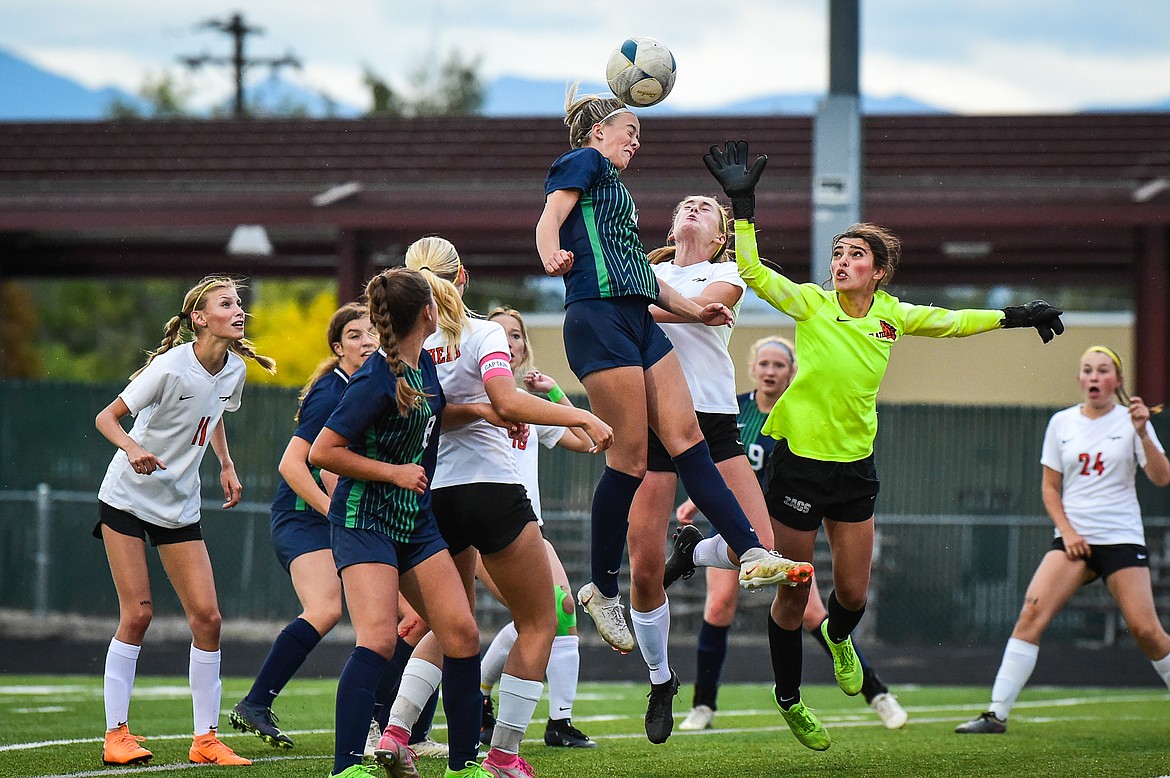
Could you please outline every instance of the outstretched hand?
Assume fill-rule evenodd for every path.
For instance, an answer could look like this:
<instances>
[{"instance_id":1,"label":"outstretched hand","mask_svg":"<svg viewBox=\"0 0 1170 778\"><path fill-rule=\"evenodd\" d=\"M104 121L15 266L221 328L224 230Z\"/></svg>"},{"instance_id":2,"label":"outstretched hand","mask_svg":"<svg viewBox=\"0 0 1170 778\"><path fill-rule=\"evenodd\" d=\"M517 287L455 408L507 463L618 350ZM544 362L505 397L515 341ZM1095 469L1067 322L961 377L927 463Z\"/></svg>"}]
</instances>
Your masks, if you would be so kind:
<instances>
[{"instance_id":1,"label":"outstretched hand","mask_svg":"<svg viewBox=\"0 0 1170 778\"><path fill-rule=\"evenodd\" d=\"M726 141L724 150L716 145L711 146L709 151L703 158L705 165L718 182L727 196L731 199L733 214L736 219L754 219L755 190L768 160L767 155L758 155L749 169L748 164L749 150L747 140Z\"/></svg>"},{"instance_id":2,"label":"outstretched hand","mask_svg":"<svg viewBox=\"0 0 1170 778\"><path fill-rule=\"evenodd\" d=\"M1042 300L1034 300L1022 306L1010 306L1004 309L1003 328L1009 328L1030 327L1035 328L1045 344L1051 341L1055 336L1063 333L1065 328L1060 317L1064 311L1051 305Z\"/></svg>"}]
</instances>

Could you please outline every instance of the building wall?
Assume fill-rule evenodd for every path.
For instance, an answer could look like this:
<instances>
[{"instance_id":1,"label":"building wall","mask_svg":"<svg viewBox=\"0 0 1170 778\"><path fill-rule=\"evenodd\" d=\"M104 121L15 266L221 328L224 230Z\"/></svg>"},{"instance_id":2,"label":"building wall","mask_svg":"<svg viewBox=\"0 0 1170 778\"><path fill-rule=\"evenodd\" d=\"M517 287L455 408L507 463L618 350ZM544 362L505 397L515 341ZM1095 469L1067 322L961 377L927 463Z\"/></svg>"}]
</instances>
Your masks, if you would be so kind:
<instances>
[{"instance_id":1,"label":"building wall","mask_svg":"<svg viewBox=\"0 0 1170 778\"><path fill-rule=\"evenodd\" d=\"M1066 314L1066 332L1049 344L1042 344L1034 330L1014 330L990 333L966 339L944 340L909 337L896 345L878 400L884 403L916 403L974 405L1057 406L1075 403L1080 395L1075 379L1080 356L1091 345L1107 345L1120 355L1125 366L1133 363L1132 315L1124 314ZM561 316L539 316L526 317L538 368L555 378L568 393L584 391L567 366L561 334ZM741 317L730 342L740 392L750 389L746 368L750 344L764 335L777 334L793 339L793 323L787 316L750 314ZM1130 392L1141 395L1141 387L1130 387ZM1162 402L1167 398L1149 398L1149 403Z\"/></svg>"}]
</instances>

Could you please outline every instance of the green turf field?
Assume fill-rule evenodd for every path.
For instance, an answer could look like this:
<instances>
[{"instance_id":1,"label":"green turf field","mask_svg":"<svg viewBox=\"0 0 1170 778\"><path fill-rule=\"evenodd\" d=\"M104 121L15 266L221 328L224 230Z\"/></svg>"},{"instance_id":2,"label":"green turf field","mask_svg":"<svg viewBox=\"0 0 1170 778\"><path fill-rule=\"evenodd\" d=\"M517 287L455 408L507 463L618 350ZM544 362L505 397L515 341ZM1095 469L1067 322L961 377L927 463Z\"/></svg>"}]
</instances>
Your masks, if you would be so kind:
<instances>
[{"instance_id":1,"label":"green turf field","mask_svg":"<svg viewBox=\"0 0 1170 778\"><path fill-rule=\"evenodd\" d=\"M546 748L541 739L546 708L542 702L522 751L540 776L620 776L633 778L767 776L850 776L904 778L911 776L1163 776L1170 773L1170 702L1164 689L1029 688L1013 713L1007 736L955 736L952 727L982 710L989 690L970 687L894 687L911 718L901 731L886 731L861 699L847 698L834 687L806 686L804 696L830 730L834 745L825 753L810 752L796 742L770 705L768 687L731 684L722 690L714 731L674 734L665 746L649 745L642 731L646 687L627 684L584 684L574 708L574 722L601 744L592 751ZM276 702L281 727L297 741L293 751L274 751L255 737L236 733L227 722L226 710L246 692L249 681L225 678L221 735L238 753L256 760L252 767L196 767L187 763L191 721L189 694L184 678L139 678L131 708L131 728L156 755L149 766L114 768L100 764L103 711L101 679L87 676L7 676L0 681L0 776L195 775L188 769L261 778L326 777L331 769L334 681L294 680ZM444 763L426 758L419 761L422 778L440 778ZM685 686L675 705L678 722L689 706L690 688ZM441 713L434 736L444 740Z\"/></svg>"}]
</instances>

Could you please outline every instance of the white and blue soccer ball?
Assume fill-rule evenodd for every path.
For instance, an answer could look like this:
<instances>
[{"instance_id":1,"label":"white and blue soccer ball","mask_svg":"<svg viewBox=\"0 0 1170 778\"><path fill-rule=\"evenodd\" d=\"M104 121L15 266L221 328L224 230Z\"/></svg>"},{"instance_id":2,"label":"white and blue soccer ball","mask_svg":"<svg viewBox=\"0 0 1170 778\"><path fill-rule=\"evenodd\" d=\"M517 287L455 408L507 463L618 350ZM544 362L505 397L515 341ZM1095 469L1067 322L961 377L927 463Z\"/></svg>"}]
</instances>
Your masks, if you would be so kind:
<instances>
[{"instance_id":1,"label":"white and blue soccer ball","mask_svg":"<svg viewBox=\"0 0 1170 778\"><path fill-rule=\"evenodd\" d=\"M627 105L635 107L653 106L666 98L674 86L676 74L676 64L674 56L668 48L653 38L643 36L628 39L612 52L607 62L606 77L609 86L615 96Z\"/></svg>"}]
</instances>

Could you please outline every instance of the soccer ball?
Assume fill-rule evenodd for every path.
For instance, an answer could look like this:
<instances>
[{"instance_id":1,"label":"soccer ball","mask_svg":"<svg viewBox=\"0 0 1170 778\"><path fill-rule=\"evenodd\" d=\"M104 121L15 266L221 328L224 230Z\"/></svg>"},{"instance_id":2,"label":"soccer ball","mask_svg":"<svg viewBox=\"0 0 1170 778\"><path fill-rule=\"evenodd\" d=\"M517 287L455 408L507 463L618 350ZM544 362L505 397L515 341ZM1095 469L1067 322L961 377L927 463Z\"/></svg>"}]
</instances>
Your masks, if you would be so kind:
<instances>
[{"instance_id":1,"label":"soccer ball","mask_svg":"<svg viewBox=\"0 0 1170 778\"><path fill-rule=\"evenodd\" d=\"M673 55L667 47L650 37L636 37L625 40L620 47L612 52L607 62L606 77L609 87L617 98L627 105L637 107L653 106L666 98L674 85L676 74L676 63Z\"/></svg>"}]
</instances>

